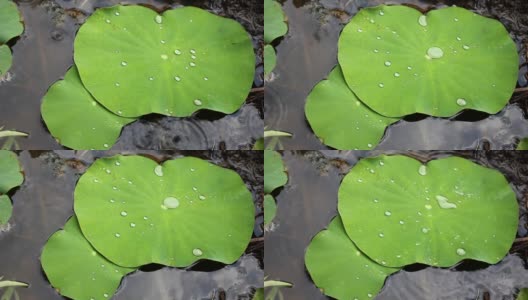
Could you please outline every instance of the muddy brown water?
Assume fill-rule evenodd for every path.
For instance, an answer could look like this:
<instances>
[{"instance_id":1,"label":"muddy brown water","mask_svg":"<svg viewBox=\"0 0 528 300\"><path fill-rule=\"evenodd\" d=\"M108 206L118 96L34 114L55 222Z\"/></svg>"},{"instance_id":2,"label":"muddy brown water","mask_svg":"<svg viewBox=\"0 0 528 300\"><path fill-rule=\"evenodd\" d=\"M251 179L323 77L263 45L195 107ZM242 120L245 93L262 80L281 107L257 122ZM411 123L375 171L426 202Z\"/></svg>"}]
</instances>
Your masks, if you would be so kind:
<instances>
[{"instance_id":1,"label":"muddy brown water","mask_svg":"<svg viewBox=\"0 0 528 300\"><path fill-rule=\"evenodd\" d=\"M77 181L95 159L120 154L116 151L82 151L60 150L58 151L23 151L18 153L25 175L25 181L21 186L9 193L14 205L13 216L9 223L9 229L0 233L0 275L6 279L27 282L30 286L26 289L17 289L22 300L64 299L53 289L42 271L39 258L43 247L49 237L63 226L73 213L73 193ZM263 242L257 239L248 246L244 255L233 265L225 265L209 261L201 261L185 269L164 267L160 265L148 265L125 277L114 299L157 299L162 300L183 299L202 300L200 299L223 300L250 299L256 288L262 287L263 277ZM164 152L148 151L129 151L121 154L128 155L136 154L144 155L159 161L182 156L195 156L207 160L220 166L235 170L241 177L252 194L255 202L256 214L253 238L263 237L262 195L263 191L263 153L255 151L177 151Z\"/></svg>"},{"instance_id":2,"label":"muddy brown water","mask_svg":"<svg viewBox=\"0 0 528 300\"><path fill-rule=\"evenodd\" d=\"M25 31L21 37L9 43L13 52L13 65L9 73L10 79L0 83L0 125L6 129L22 131L31 135L27 138L17 138L20 149L64 149L50 134L41 118L40 109L41 99L52 84L63 77L66 72L73 64L73 43L76 32L87 16L91 14L95 8L123 4L142 4L160 11L183 5L193 5L222 16L234 19L241 23L251 36L257 57L254 88L263 87L262 41L263 37L263 4L258 1L222 0L177 1L145 0L120 1L116 0L16 0L25 21ZM240 109L233 114L229 115L203 110L190 117L184 118L176 118L157 115L148 115L125 127L119 140L112 149L200 150L207 149L225 149L229 150L250 149L256 140L262 137L263 127L263 106L264 96L261 90L251 93Z\"/></svg>"},{"instance_id":3,"label":"muddy brown water","mask_svg":"<svg viewBox=\"0 0 528 300\"><path fill-rule=\"evenodd\" d=\"M280 289L286 300L322 299L330 299L322 294L312 281L305 267L304 260L305 251L313 237L320 231L326 228L333 217L337 215L337 194L341 180L361 158L385 153L394 154L404 154L425 162L435 158L451 155L467 158L477 163L497 170L504 174L517 196L520 207L518 237L527 237L526 203L528 196L528 152L512 151L418 151L414 152L348 151L283 151L283 157L288 173L288 183L281 189L274 192L278 206L272 229L265 234L265 272L268 279L287 281L295 287ZM528 242L514 244L509 253L500 263L493 265L467 260L451 268L435 268L422 265L412 265L389 277L384 288L376 299L390 300L427 299L513 299L519 288L528 287L528 270L525 266L528 256Z\"/></svg>"},{"instance_id":4,"label":"muddy brown water","mask_svg":"<svg viewBox=\"0 0 528 300\"><path fill-rule=\"evenodd\" d=\"M284 149L297 150L320 150L329 148L320 142L311 129L305 117L304 110L306 99L312 88L320 81L324 79L337 63L337 44L340 32L350 18L356 14L361 8L383 4L406 4L425 10L439 8L448 5L455 5L472 10L482 15L500 20L510 33L518 47L520 58L519 65L518 88L528 86L527 64L528 26L528 2L524 0L428 0L387 1L377 0L287 0L281 1L289 22L289 32L284 38L274 43L277 51L277 64L272 80L266 84L265 125L269 129L291 132L294 137L281 139ZM528 137L528 91L514 94L505 108L495 116L473 111L464 111L452 118L440 118L417 115L409 116L389 127L377 149L399 150L416 149L426 150L451 149L514 149L520 138Z\"/></svg>"}]
</instances>

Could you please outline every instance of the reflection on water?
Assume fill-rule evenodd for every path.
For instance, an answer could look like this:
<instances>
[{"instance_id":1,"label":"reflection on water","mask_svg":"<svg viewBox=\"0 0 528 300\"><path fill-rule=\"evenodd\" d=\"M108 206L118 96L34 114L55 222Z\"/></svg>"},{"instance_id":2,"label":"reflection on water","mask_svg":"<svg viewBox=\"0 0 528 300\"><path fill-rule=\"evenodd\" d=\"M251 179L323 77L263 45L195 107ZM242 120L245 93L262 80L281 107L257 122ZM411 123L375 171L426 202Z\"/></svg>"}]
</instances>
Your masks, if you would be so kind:
<instances>
[{"instance_id":1,"label":"reflection on water","mask_svg":"<svg viewBox=\"0 0 528 300\"><path fill-rule=\"evenodd\" d=\"M197 6L239 21L251 35L258 56L256 64L257 71L254 80L254 87L263 86L263 75L260 44L263 38L263 5L259 2L250 2L237 0L193 1L131 0L127 1L111 0L17 0L25 22L25 32L12 46L14 60L9 82L0 82L0 126L29 133L30 137L18 140L21 149L63 149L49 133L40 117L40 102L50 85L63 77L67 70L73 63L73 42L76 32L87 16L93 12L94 8L113 5L118 3L129 4L140 3L159 10L185 5ZM123 134L114 149L232 149L250 149L255 141L263 135L263 93L253 91L239 111L231 115L225 115L209 111L202 111L189 118L176 118L160 116L148 116L124 128Z\"/></svg>"},{"instance_id":2,"label":"reflection on water","mask_svg":"<svg viewBox=\"0 0 528 300\"><path fill-rule=\"evenodd\" d=\"M276 47L278 57L274 80L266 84L265 124L268 128L293 133L294 137L283 140L284 149L328 149L314 134L305 118L304 107L306 99L312 88L328 74L337 63L337 44L340 32L348 20L361 8L388 2L380 0L286 0L283 5L289 21L289 33ZM496 115L488 117L473 111L464 111L459 115L450 119L442 119L427 117L412 121L401 121L388 128L379 149L499 149L513 149L519 138L528 137L528 91L514 94L509 105ZM387 3L394 4L404 3L424 10L450 5L456 5L474 10L483 15L498 19L505 25L518 45L520 60L518 87L528 87L527 58L528 24L528 2L521 0L411 0L407 1L395 0Z\"/></svg>"},{"instance_id":3,"label":"reflection on water","mask_svg":"<svg viewBox=\"0 0 528 300\"><path fill-rule=\"evenodd\" d=\"M19 289L20 298L24 300L64 299L54 291L41 270L40 261L40 253L48 238L65 224L66 220L73 215L73 192L78 179L96 158L117 155L118 151L63 151L23 151L18 155L25 173L25 180L22 186L9 193L13 201L14 209L9 231L0 233L0 275L9 280L15 280L29 283L30 287L26 289ZM254 238L258 239L250 244L245 255L234 264L229 266L207 261L200 262L187 269L163 268L156 265L151 265L125 278L118 299L248 299L250 293L263 284L263 242L257 240L262 236L263 219L259 216L255 221ZM261 214L263 186L263 154L257 151L192 151L180 152L176 151L164 152L148 151L134 152L130 151L123 154L141 154L152 158L159 162L184 155L200 157L220 166L235 170L241 177L252 194L257 208L257 214ZM211 298L214 293L218 294L218 298Z\"/></svg>"},{"instance_id":4,"label":"reflection on water","mask_svg":"<svg viewBox=\"0 0 528 300\"><path fill-rule=\"evenodd\" d=\"M255 292L254 287L258 287L262 285L264 272L260 267L257 259L252 256L244 256L234 264L213 272L189 272L182 270L171 268L166 268L153 272L143 272L139 271L127 277L123 287L114 299L130 300L139 299L173 300L174 299L194 299L199 300L204 299L248 300L252 299L251 295ZM187 287L199 287L199 289L190 289Z\"/></svg>"},{"instance_id":5,"label":"reflection on water","mask_svg":"<svg viewBox=\"0 0 528 300\"><path fill-rule=\"evenodd\" d=\"M509 151L424 151L404 152L392 151L388 152L373 151L283 151L283 158L290 177L286 186L275 193L278 205L274 231L266 232L265 245L265 274L271 279L294 283L294 288L281 290L287 300L327 299L312 282L304 264L305 251L311 240L316 234L327 226L332 218L337 215L337 192L342 179L358 161L362 157L379 155L383 153L398 154L405 154L425 162L432 159L450 155L455 155L470 159L482 165L499 170L506 176L516 194L520 204L520 222L518 232L519 237L526 237L526 196L528 192L528 153ZM528 287L528 271L521 262L525 262L528 257L528 242L514 244L509 255L500 264L493 266L473 261L465 261L451 270L428 267L423 265L413 265L390 277L379 299L403 300L414 299L477 299L478 294L482 298L487 293L494 299L511 299L517 288Z\"/></svg>"}]
</instances>

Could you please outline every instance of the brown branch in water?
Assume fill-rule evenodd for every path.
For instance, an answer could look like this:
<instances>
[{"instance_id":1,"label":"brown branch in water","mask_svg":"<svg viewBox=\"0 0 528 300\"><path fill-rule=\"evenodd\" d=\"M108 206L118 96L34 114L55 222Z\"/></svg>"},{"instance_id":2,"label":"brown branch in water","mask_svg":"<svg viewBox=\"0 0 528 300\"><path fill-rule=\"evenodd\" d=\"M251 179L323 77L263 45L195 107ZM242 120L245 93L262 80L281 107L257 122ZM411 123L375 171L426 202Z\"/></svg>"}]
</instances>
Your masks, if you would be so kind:
<instances>
[{"instance_id":1,"label":"brown branch in water","mask_svg":"<svg viewBox=\"0 0 528 300\"><path fill-rule=\"evenodd\" d=\"M254 93L263 92L265 89L265 87L257 87L259 88L255 88L251 89L250 93Z\"/></svg>"},{"instance_id":2,"label":"brown branch in water","mask_svg":"<svg viewBox=\"0 0 528 300\"><path fill-rule=\"evenodd\" d=\"M517 243L528 242L528 237L522 237L524 238L519 238L515 239L514 243Z\"/></svg>"},{"instance_id":3,"label":"brown branch in water","mask_svg":"<svg viewBox=\"0 0 528 300\"><path fill-rule=\"evenodd\" d=\"M258 237L260 238L255 238L251 239L250 243L264 242L262 241L264 241L264 237Z\"/></svg>"},{"instance_id":4,"label":"brown branch in water","mask_svg":"<svg viewBox=\"0 0 528 300\"><path fill-rule=\"evenodd\" d=\"M524 92L528 92L528 87L524 87L522 88L517 88L513 91L516 93Z\"/></svg>"}]
</instances>

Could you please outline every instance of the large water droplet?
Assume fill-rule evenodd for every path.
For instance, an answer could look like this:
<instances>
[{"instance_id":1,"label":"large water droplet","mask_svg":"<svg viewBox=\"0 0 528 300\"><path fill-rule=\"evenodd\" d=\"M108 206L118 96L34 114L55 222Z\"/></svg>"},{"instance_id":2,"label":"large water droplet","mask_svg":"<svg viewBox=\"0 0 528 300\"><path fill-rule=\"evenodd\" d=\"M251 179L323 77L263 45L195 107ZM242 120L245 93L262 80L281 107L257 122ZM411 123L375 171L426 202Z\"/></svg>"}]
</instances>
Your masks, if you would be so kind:
<instances>
[{"instance_id":1,"label":"large water droplet","mask_svg":"<svg viewBox=\"0 0 528 300\"><path fill-rule=\"evenodd\" d=\"M426 25L427 27L427 20L425 15L421 15L418 20L418 22L420 25L425 27Z\"/></svg>"},{"instance_id":2,"label":"large water droplet","mask_svg":"<svg viewBox=\"0 0 528 300\"><path fill-rule=\"evenodd\" d=\"M460 106L464 106L468 103L467 102L465 99L461 98L458 98L460 99L457 99L456 103Z\"/></svg>"},{"instance_id":3,"label":"large water droplet","mask_svg":"<svg viewBox=\"0 0 528 300\"><path fill-rule=\"evenodd\" d=\"M420 175L425 176L427 174L427 170L425 165L422 165L420 166L418 171Z\"/></svg>"},{"instance_id":4,"label":"large water droplet","mask_svg":"<svg viewBox=\"0 0 528 300\"><path fill-rule=\"evenodd\" d=\"M164 199L163 204L165 207L171 209L176 208L180 205L179 200L173 197L168 197Z\"/></svg>"},{"instance_id":5,"label":"large water droplet","mask_svg":"<svg viewBox=\"0 0 528 300\"><path fill-rule=\"evenodd\" d=\"M130 223L130 227L132 227L132 228L136 227L136 224L134 223Z\"/></svg>"},{"instance_id":6,"label":"large water droplet","mask_svg":"<svg viewBox=\"0 0 528 300\"><path fill-rule=\"evenodd\" d=\"M383 214L386 216L391 216L391 212L389 211L387 211Z\"/></svg>"},{"instance_id":7,"label":"large water droplet","mask_svg":"<svg viewBox=\"0 0 528 300\"><path fill-rule=\"evenodd\" d=\"M383 233L379 233L379 237L382 238L384 237L384 234Z\"/></svg>"},{"instance_id":8,"label":"large water droplet","mask_svg":"<svg viewBox=\"0 0 528 300\"><path fill-rule=\"evenodd\" d=\"M200 200L204 200L207 198L205 196L201 195L199 197Z\"/></svg>"},{"instance_id":9,"label":"large water droplet","mask_svg":"<svg viewBox=\"0 0 528 300\"><path fill-rule=\"evenodd\" d=\"M127 66L127 62L126 61L122 61L121 64L123 66Z\"/></svg>"},{"instance_id":10,"label":"large water droplet","mask_svg":"<svg viewBox=\"0 0 528 300\"><path fill-rule=\"evenodd\" d=\"M201 106L202 105L202 101L198 99L196 99L193 101L196 106Z\"/></svg>"},{"instance_id":11,"label":"large water droplet","mask_svg":"<svg viewBox=\"0 0 528 300\"><path fill-rule=\"evenodd\" d=\"M383 83L379 83L378 85L381 89L382 87L383 89L384 85Z\"/></svg>"},{"instance_id":12,"label":"large water droplet","mask_svg":"<svg viewBox=\"0 0 528 300\"><path fill-rule=\"evenodd\" d=\"M154 172L157 176L162 177L163 175L163 170L161 165L159 165L155 167Z\"/></svg>"},{"instance_id":13,"label":"large water droplet","mask_svg":"<svg viewBox=\"0 0 528 300\"><path fill-rule=\"evenodd\" d=\"M197 248L194 248L192 252L194 256L198 256L198 257L203 255L203 253L201 249Z\"/></svg>"},{"instance_id":14,"label":"large water droplet","mask_svg":"<svg viewBox=\"0 0 528 300\"><path fill-rule=\"evenodd\" d=\"M390 67L392 63L389 61L385 61L384 65L388 67L389 65Z\"/></svg>"},{"instance_id":15,"label":"large water droplet","mask_svg":"<svg viewBox=\"0 0 528 300\"><path fill-rule=\"evenodd\" d=\"M181 78L179 76L175 76L174 79L179 82L180 80L181 82Z\"/></svg>"},{"instance_id":16,"label":"large water droplet","mask_svg":"<svg viewBox=\"0 0 528 300\"><path fill-rule=\"evenodd\" d=\"M159 24L163 23L162 22L162 17L159 15L158 14L155 18L155 22Z\"/></svg>"},{"instance_id":17,"label":"large water droplet","mask_svg":"<svg viewBox=\"0 0 528 300\"><path fill-rule=\"evenodd\" d=\"M454 203L450 203L448 198L445 197L441 195L436 195L436 199L440 207L444 209L448 209L457 208L457 205Z\"/></svg>"},{"instance_id":18,"label":"large water droplet","mask_svg":"<svg viewBox=\"0 0 528 300\"><path fill-rule=\"evenodd\" d=\"M456 253L460 256L462 256L466 254L466 251L464 249L460 248L459 247L456 251Z\"/></svg>"},{"instance_id":19,"label":"large water droplet","mask_svg":"<svg viewBox=\"0 0 528 300\"><path fill-rule=\"evenodd\" d=\"M119 214L124 217L127 216L127 212L125 211L123 211Z\"/></svg>"},{"instance_id":20,"label":"large water droplet","mask_svg":"<svg viewBox=\"0 0 528 300\"><path fill-rule=\"evenodd\" d=\"M396 72L394 74L395 77L400 77L400 73Z\"/></svg>"},{"instance_id":21,"label":"large water droplet","mask_svg":"<svg viewBox=\"0 0 528 300\"><path fill-rule=\"evenodd\" d=\"M470 47L466 45L463 45L463 49L466 50L468 50Z\"/></svg>"},{"instance_id":22,"label":"large water droplet","mask_svg":"<svg viewBox=\"0 0 528 300\"><path fill-rule=\"evenodd\" d=\"M173 52L177 55L181 55L181 51L177 49Z\"/></svg>"},{"instance_id":23,"label":"large water droplet","mask_svg":"<svg viewBox=\"0 0 528 300\"><path fill-rule=\"evenodd\" d=\"M435 59L443 57L444 53L442 49L438 47L430 47L427 51L427 56L433 59Z\"/></svg>"},{"instance_id":24,"label":"large water droplet","mask_svg":"<svg viewBox=\"0 0 528 300\"><path fill-rule=\"evenodd\" d=\"M119 238L121 235L119 233L115 233L115 237Z\"/></svg>"}]
</instances>

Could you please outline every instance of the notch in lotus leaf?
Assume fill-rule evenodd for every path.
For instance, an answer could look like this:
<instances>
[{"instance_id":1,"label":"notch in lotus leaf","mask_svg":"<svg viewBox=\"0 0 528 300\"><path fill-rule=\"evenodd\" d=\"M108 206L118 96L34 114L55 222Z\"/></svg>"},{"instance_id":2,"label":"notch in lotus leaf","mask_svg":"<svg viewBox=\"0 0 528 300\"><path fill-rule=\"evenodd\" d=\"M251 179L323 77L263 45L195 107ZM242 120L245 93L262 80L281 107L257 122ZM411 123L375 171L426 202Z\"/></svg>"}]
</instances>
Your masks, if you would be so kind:
<instances>
[{"instance_id":1,"label":"notch in lotus leaf","mask_svg":"<svg viewBox=\"0 0 528 300\"><path fill-rule=\"evenodd\" d=\"M153 10L140 6L131 5L99 8L80 28L74 43L74 59L85 87L100 103L114 113L122 116L133 117L154 113L180 117L189 116L199 109L208 109L225 113L234 113L245 100L251 88L255 71L255 55L249 34L236 21L217 16L201 9L190 7L176 8L159 15Z\"/></svg>"},{"instance_id":2,"label":"notch in lotus leaf","mask_svg":"<svg viewBox=\"0 0 528 300\"><path fill-rule=\"evenodd\" d=\"M91 299L95 300L102 299L110 299L119 286L122 279L125 275L134 271L134 269L121 267L113 263L104 257L93 248L83 235L79 227L76 217L72 217L66 224L63 229L56 232L50 237L43 249L41 257L41 263L45 273L52 286L59 291L61 295L75 299Z\"/></svg>"},{"instance_id":3,"label":"notch in lotus leaf","mask_svg":"<svg viewBox=\"0 0 528 300\"><path fill-rule=\"evenodd\" d=\"M392 268L381 265L373 261L358 249L345 232L340 216L333 218L328 228L320 232L315 236L306 250L305 261L306 267L312 279L317 286L326 295L339 299L370 299L376 296L382 288L387 277L392 274L400 270L399 268Z\"/></svg>"},{"instance_id":4,"label":"notch in lotus leaf","mask_svg":"<svg viewBox=\"0 0 528 300\"><path fill-rule=\"evenodd\" d=\"M505 178L500 172L481 166L463 158L451 157L434 160L424 164L410 157L398 155L394 156L382 156L362 159L343 180L338 193L338 209L347 233L361 250L377 262L396 267L417 263L422 263L434 266L445 267L451 266L464 259L472 259L494 264L500 261L508 252L515 238L518 224L518 204L515 194Z\"/></svg>"},{"instance_id":5,"label":"notch in lotus leaf","mask_svg":"<svg viewBox=\"0 0 528 300\"><path fill-rule=\"evenodd\" d=\"M385 116L398 117L415 113L420 113L443 117L451 116L465 109L472 109L493 114L501 110L508 102L514 90L517 79L519 58L515 44L502 24L498 21L481 16L463 8L451 7L431 11L425 15L415 9L405 6L390 6L382 5L363 9L346 25L339 39L338 52L338 59L347 83L357 96L372 109Z\"/></svg>"},{"instance_id":6,"label":"notch in lotus leaf","mask_svg":"<svg viewBox=\"0 0 528 300\"><path fill-rule=\"evenodd\" d=\"M99 252L113 262L121 266L134 267L151 263L156 263L177 267L185 267L203 258L229 264L237 260L244 252L252 236L255 210L251 194L238 174L197 158L187 157L166 161L160 165L151 159L139 156L117 156L98 159L79 180L74 195L74 209L79 221L81 228L87 239Z\"/></svg>"},{"instance_id":7,"label":"notch in lotus leaf","mask_svg":"<svg viewBox=\"0 0 528 300\"><path fill-rule=\"evenodd\" d=\"M50 88L44 97L42 103L41 111L43 119L52 135L56 138L59 143L73 149L96 149L101 150L108 149L114 145L120 134L123 127L137 119L131 118L125 118L112 113L96 101L90 93L85 88L79 77L77 69L74 65L66 74L64 79L57 82Z\"/></svg>"},{"instance_id":8,"label":"notch in lotus leaf","mask_svg":"<svg viewBox=\"0 0 528 300\"><path fill-rule=\"evenodd\" d=\"M374 148L380 141L387 127L391 124L399 121L399 119L385 117L373 111L358 99L346 84L342 74L341 68L338 66L332 70L327 79L317 84L308 96L305 111L307 119L316 135L320 138L322 142L337 149L345 149L366 150Z\"/></svg>"},{"instance_id":9,"label":"notch in lotus leaf","mask_svg":"<svg viewBox=\"0 0 528 300\"><path fill-rule=\"evenodd\" d=\"M12 56L11 51L7 45L5 45L6 43L23 32L24 28L21 16L15 3L10 0L0 0L0 78L10 69L12 62Z\"/></svg>"}]
</instances>

